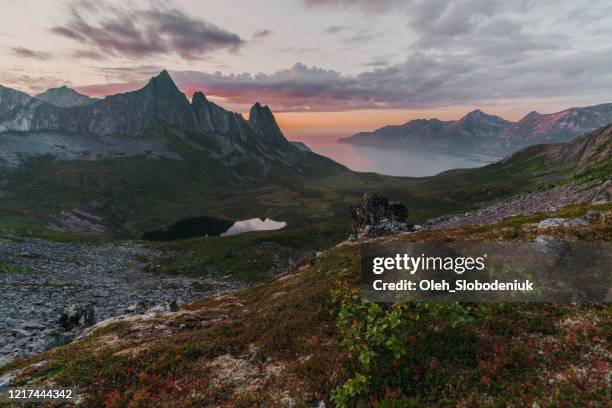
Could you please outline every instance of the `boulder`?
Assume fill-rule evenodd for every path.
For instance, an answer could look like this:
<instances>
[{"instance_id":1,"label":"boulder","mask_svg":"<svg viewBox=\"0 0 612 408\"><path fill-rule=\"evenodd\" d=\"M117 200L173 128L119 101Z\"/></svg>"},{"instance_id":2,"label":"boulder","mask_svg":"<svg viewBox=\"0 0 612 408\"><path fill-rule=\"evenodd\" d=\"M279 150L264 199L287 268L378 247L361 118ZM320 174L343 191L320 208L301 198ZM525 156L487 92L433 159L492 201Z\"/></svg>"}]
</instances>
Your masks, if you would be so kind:
<instances>
[{"instance_id":1,"label":"boulder","mask_svg":"<svg viewBox=\"0 0 612 408\"><path fill-rule=\"evenodd\" d=\"M570 227L583 226L588 225L588 221L584 219L580 218L571 219L563 218L549 218L541 221L538 225L538 229L542 229L564 227Z\"/></svg>"},{"instance_id":2,"label":"boulder","mask_svg":"<svg viewBox=\"0 0 612 408\"><path fill-rule=\"evenodd\" d=\"M69 331L78 328L88 327L96 323L94 308L92 304L88 304L84 305L71 305L65 308L59 319L59 327L64 331Z\"/></svg>"},{"instance_id":3,"label":"boulder","mask_svg":"<svg viewBox=\"0 0 612 408\"><path fill-rule=\"evenodd\" d=\"M150 303L146 301L141 300L132 304L126 308L125 313L128 314L142 314L146 313L149 308L151 307Z\"/></svg>"},{"instance_id":4,"label":"boulder","mask_svg":"<svg viewBox=\"0 0 612 408\"><path fill-rule=\"evenodd\" d=\"M387 235L413 231L413 224L408 221L409 210L405 203L401 202L391 202L384 196L374 193L366 193L360 202L350 207L353 236L357 239Z\"/></svg>"},{"instance_id":5,"label":"boulder","mask_svg":"<svg viewBox=\"0 0 612 408\"><path fill-rule=\"evenodd\" d=\"M386 219L390 221L401 222L406 222L409 212L405 203L401 202L391 202L384 196L374 193L367 193L363 195L361 202L350 207L353 230L356 231L367 225L375 225L379 224Z\"/></svg>"},{"instance_id":6,"label":"boulder","mask_svg":"<svg viewBox=\"0 0 612 408\"><path fill-rule=\"evenodd\" d=\"M73 340L74 336L74 332L52 332L45 336L44 341L44 346L45 350L49 350L56 347L62 346L68 344Z\"/></svg>"},{"instance_id":7,"label":"boulder","mask_svg":"<svg viewBox=\"0 0 612 408\"><path fill-rule=\"evenodd\" d=\"M598 220L601 216L601 212L593 209L589 209L587 212L587 213L584 218L588 223L592 223Z\"/></svg>"},{"instance_id":8,"label":"boulder","mask_svg":"<svg viewBox=\"0 0 612 408\"><path fill-rule=\"evenodd\" d=\"M545 235L538 235L535 239L538 249L545 254L550 255L556 258L559 258L572 250L570 244L556 237Z\"/></svg>"},{"instance_id":9,"label":"boulder","mask_svg":"<svg viewBox=\"0 0 612 408\"><path fill-rule=\"evenodd\" d=\"M157 305L153 307L146 310L145 314L156 313L177 312L179 309L177 302L174 299L173 301L163 304Z\"/></svg>"}]
</instances>

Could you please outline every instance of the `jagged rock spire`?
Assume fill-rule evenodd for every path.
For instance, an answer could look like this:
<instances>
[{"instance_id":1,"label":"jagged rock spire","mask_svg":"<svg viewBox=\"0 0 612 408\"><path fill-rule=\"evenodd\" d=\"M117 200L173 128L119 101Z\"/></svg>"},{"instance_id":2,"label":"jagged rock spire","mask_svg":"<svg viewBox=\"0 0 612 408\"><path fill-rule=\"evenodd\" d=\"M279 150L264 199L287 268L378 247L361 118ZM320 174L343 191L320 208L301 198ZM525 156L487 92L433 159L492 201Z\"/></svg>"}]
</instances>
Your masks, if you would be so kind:
<instances>
[{"instance_id":1,"label":"jagged rock spire","mask_svg":"<svg viewBox=\"0 0 612 408\"><path fill-rule=\"evenodd\" d=\"M286 141L276 121L274 116L268 106L262 106L258 101L250 108L249 119L249 123L258 134L270 141Z\"/></svg>"}]
</instances>

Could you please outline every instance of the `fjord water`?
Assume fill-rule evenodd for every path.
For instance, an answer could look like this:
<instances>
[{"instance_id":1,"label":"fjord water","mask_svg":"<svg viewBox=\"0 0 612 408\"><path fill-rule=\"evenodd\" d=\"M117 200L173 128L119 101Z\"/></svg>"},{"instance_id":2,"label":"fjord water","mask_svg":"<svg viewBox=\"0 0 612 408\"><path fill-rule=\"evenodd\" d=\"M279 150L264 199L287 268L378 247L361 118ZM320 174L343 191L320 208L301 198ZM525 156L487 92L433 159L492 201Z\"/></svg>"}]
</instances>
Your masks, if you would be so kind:
<instances>
[{"instance_id":1,"label":"fjord water","mask_svg":"<svg viewBox=\"0 0 612 408\"><path fill-rule=\"evenodd\" d=\"M364 146L333 141L307 140L306 145L316 153L326 156L342 164L355 171L366 172L373 172L386 175L397 176L407 176L416 177L431 176L451 169L480 167L501 159L497 157L464 153L457 153L427 149L405 148L396 148L372 146Z\"/></svg>"},{"instance_id":2,"label":"fjord water","mask_svg":"<svg viewBox=\"0 0 612 408\"><path fill-rule=\"evenodd\" d=\"M277 221L267 218L257 218L235 221L227 219L205 216L182 220L163 228L145 233L142 238L151 241L168 241L208 236L231 236L253 231L267 231L280 229L286 226L286 222Z\"/></svg>"}]
</instances>

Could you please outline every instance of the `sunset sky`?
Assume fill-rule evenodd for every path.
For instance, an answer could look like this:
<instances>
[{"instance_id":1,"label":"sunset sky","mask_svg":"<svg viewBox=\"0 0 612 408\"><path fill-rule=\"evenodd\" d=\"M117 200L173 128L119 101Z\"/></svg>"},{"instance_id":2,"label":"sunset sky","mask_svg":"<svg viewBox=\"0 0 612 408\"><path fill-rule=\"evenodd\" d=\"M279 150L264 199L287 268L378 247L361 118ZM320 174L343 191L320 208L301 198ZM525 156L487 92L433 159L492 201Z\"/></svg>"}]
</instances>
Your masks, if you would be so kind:
<instances>
[{"instance_id":1,"label":"sunset sky","mask_svg":"<svg viewBox=\"0 0 612 408\"><path fill-rule=\"evenodd\" d=\"M224 107L245 113L256 100L270 106L290 139L335 138L417 118L455 119L476 108L514 120L535 109L542 113L612 101L612 3L608 1L535 1L481 0L439 1L393 0L331 0L135 1L58 1L0 0L0 84L34 94L63 83L94 97L136 89L165 67L188 97L198 89Z\"/></svg>"}]
</instances>

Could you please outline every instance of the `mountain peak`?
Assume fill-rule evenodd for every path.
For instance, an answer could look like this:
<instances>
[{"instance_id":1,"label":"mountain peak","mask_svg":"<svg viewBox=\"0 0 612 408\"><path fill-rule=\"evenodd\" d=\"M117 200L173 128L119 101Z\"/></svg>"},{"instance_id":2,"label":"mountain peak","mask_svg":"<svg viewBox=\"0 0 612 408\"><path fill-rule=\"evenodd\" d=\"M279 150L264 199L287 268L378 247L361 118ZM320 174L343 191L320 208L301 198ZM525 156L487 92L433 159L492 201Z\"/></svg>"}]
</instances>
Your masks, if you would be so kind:
<instances>
[{"instance_id":1,"label":"mountain peak","mask_svg":"<svg viewBox=\"0 0 612 408\"><path fill-rule=\"evenodd\" d=\"M169 73L166 69L163 69L158 75L154 77L160 80L173 82L173 81Z\"/></svg>"},{"instance_id":2,"label":"mountain peak","mask_svg":"<svg viewBox=\"0 0 612 408\"><path fill-rule=\"evenodd\" d=\"M251 107L250 111L250 115L251 114L255 113L257 115L259 114L272 115L271 111L268 106L264 105L261 105L260 102L255 102L255 104Z\"/></svg>"},{"instance_id":3,"label":"mountain peak","mask_svg":"<svg viewBox=\"0 0 612 408\"><path fill-rule=\"evenodd\" d=\"M95 100L63 84L61 87L51 88L35 96L35 98L56 106L63 107L69 107L89 105L95 101Z\"/></svg>"},{"instance_id":4,"label":"mountain peak","mask_svg":"<svg viewBox=\"0 0 612 408\"><path fill-rule=\"evenodd\" d=\"M482 119L482 118L486 118L492 116L485 113L479 109L476 109L468 113L463 117L459 121Z\"/></svg>"},{"instance_id":5,"label":"mountain peak","mask_svg":"<svg viewBox=\"0 0 612 408\"><path fill-rule=\"evenodd\" d=\"M540 114L536 111L532 111L525 115L523 119L534 118L536 118L540 116Z\"/></svg>"},{"instance_id":6,"label":"mountain peak","mask_svg":"<svg viewBox=\"0 0 612 408\"><path fill-rule=\"evenodd\" d=\"M157 90L166 90L179 91L178 88L170 75L167 70L163 69L158 75L152 77L145 88L153 88Z\"/></svg>"},{"instance_id":7,"label":"mountain peak","mask_svg":"<svg viewBox=\"0 0 612 408\"><path fill-rule=\"evenodd\" d=\"M254 129L258 131L259 134L264 135L271 140L285 140L285 139L280 130L273 114L268 106L262 105L258 102L257 102L251 107L248 121Z\"/></svg>"},{"instance_id":8,"label":"mountain peak","mask_svg":"<svg viewBox=\"0 0 612 408\"><path fill-rule=\"evenodd\" d=\"M205 105L209 103L208 99L206 97L203 92L199 91L197 91L193 94L192 99L192 106L197 107Z\"/></svg>"}]
</instances>

